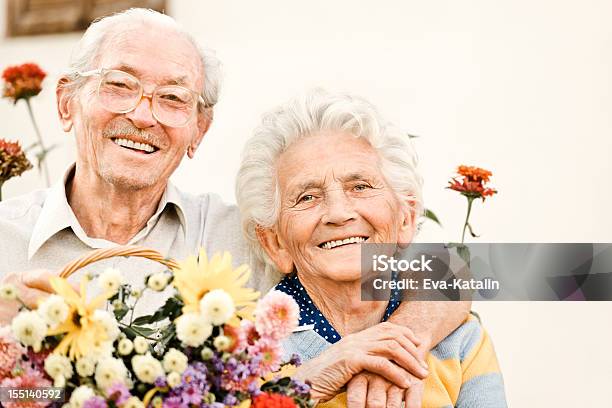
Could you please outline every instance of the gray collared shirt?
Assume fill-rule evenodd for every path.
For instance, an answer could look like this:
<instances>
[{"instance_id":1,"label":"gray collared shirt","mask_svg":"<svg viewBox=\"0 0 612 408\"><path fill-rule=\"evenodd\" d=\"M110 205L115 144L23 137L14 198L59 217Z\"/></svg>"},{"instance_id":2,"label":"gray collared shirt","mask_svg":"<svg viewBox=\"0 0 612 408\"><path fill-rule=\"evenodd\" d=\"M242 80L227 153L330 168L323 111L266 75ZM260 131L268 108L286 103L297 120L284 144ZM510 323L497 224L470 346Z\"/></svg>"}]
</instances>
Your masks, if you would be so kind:
<instances>
[{"instance_id":1,"label":"gray collared shirt","mask_svg":"<svg viewBox=\"0 0 612 408\"><path fill-rule=\"evenodd\" d=\"M66 193L66 183L73 171L72 166L62 180L48 189L33 192L0 203L0 278L8 272L20 272L36 269L44 269L58 272L71 261L95 249L115 247L116 243L88 237L76 218L67 200ZM249 262L252 270L249 285L264 293L278 282L279 277L264 274L263 266L255 262L249 252L241 231L239 214L236 206L224 204L218 196L213 194L192 195L184 193L169 183L155 212L143 229L132 238L128 244L145 246L157 250L166 256L180 261L191 255L196 255L202 246L210 256L218 251L229 251L232 255L234 266ZM90 265L86 270L98 273L110 267L121 270L127 283L143 287L143 276L165 269L161 265L146 259L130 257L105 260ZM159 299L152 299L139 306L148 309L159 306L166 295L160 294ZM68 280L78 282L85 270L81 270Z\"/></svg>"}]
</instances>

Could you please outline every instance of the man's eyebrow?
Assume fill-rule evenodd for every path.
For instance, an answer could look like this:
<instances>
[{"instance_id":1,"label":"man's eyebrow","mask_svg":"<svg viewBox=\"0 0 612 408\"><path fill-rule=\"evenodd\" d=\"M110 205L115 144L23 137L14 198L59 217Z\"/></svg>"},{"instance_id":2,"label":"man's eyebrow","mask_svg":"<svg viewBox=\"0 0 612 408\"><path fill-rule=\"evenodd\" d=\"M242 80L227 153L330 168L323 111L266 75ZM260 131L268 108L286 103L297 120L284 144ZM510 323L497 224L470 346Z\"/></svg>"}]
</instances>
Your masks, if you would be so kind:
<instances>
[{"instance_id":1,"label":"man's eyebrow","mask_svg":"<svg viewBox=\"0 0 612 408\"><path fill-rule=\"evenodd\" d=\"M169 85L176 85L185 86L187 81L187 76L180 76L178 77L163 77L162 80L163 83ZM112 69L120 70L135 76L135 77L140 78L142 74L138 69L127 64L122 63Z\"/></svg>"}]
</instances>

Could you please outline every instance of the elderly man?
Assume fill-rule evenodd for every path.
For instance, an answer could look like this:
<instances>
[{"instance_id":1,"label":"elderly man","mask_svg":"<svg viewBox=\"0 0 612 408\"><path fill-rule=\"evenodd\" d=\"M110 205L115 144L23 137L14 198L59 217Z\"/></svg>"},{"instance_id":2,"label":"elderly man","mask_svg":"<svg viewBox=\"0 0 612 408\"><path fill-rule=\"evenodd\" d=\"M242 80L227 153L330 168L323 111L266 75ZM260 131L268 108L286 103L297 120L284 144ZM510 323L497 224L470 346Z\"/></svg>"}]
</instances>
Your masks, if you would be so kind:
<instances>
[{"instance_id":1,"label":"elderly man","mask_svg":"<svg viewBox=\"0 0 612 408\"><path fill-rule=\"evenodd\" d=\"M133 9L95 22L89 27L78 45L66 74L59 80L57 88L57 110L64 132L73 131L77 149L76 164L70 168L62 180L51 188L0 203L0 275L3 281L13 283L24 300L31 305L40 297L49 292L48 277L70 261L96 248L106 248L122 244L135 244L153 248L170 257L180 259L194 253L202 245L210 253L221 250L230 250L236 263L250 262L251 258L241 236L237 207L224 205L215 195L192 196L178 191L168 180L185 155L192 159L211 123L213 107L217 100L219 78L217 60L202 51L194 39L180 28L170 17L149 10ZM423 352L445 337L465 319L469 304L405 303L390 320L409 327L420 337ZM349 400L356 406L384 406L390 384L379 375L363 374L349 384ZM97 272L112 266L124 272L127 281L140 282L139 272L152 273L157 266L141 259L123 258L96 263L88 270ZM279 281L278 275L267 275L261 265L251 263L254 270L251 285L263 291ZM6 322L17 310L17 305L5 302L0 305L0 317ZM154 302L140 306L143 313L155 306ZM386 374L382 363L378 374Z\"/></svg>"}]
</instances>

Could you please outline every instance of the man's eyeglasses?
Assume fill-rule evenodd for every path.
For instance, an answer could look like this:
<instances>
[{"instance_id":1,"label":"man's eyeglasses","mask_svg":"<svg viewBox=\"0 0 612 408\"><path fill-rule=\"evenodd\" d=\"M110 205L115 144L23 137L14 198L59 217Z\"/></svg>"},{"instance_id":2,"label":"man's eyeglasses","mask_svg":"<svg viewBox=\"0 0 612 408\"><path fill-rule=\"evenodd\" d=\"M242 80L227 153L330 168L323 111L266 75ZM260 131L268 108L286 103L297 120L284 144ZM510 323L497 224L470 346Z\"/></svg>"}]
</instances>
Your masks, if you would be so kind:
<instances>
[{"instance_id":1,"label":"man's eyeglasses","mask_svg":"<svg viewBox=\"0 0 612 408\"><path fill-rule=\"evenodd\" d=\"M185 126L197 111L198 103L205 105L203 98L199 93L181 86L175 85L159 86L155 88L152 94L145 94L141 82L131 74L118 70L110 70L105 68L84 72L79 72L80 76L87 77L97 75L101 76L97 89L97 96L100 103L106 110L116 113L128 113L135 109L143 97L151 99L151 110L154 117L158 122L171 127L180 127Z\"/></svg>"}]
</instances>

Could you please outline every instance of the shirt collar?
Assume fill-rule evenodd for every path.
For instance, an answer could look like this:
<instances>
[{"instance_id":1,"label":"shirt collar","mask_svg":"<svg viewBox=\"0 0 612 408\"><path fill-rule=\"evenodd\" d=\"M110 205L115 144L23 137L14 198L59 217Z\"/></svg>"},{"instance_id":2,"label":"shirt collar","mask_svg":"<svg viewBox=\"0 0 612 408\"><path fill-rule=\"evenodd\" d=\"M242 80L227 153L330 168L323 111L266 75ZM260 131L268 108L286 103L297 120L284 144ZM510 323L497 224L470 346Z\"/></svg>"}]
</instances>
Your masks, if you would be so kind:
<instances>
[{"instance_id":1,"label":"shirt collar","mask_svg":"<svg viewBox=\"0 0 612 408\"><path fill-rule=\"evenodd\" d=\"M37 251L54 235L66 228L71 228L77 237L89 246L98 247L107 247L117 245L101 239L93 239L88 237L79 223L67 200L66 191L66 185L68 181L73 176L76 165L72 164L65 173L63 178L49 188L39 216L34 226L28 248L28 257L30 261ZM187 238L187 225L182 194L172 183L169 182L160 201L158 208L155 213L147 223L144 229L137 234L130 242L139 240L142 236L147 234L154 225L156 221L169 204L173 204Z\"/></svg>"}]
</instances>

